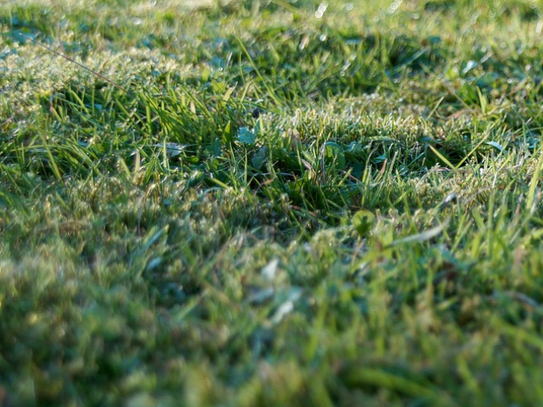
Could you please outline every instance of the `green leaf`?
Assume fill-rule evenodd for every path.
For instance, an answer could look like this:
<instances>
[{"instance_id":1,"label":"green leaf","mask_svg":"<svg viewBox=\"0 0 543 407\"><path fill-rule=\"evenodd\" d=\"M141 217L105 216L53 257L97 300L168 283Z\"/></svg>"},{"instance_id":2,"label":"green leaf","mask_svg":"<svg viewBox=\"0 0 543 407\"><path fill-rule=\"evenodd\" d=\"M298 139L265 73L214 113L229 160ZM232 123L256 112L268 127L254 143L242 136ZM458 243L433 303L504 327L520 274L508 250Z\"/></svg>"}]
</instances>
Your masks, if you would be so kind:
<instances>
[{"instance_id":1,"label":"green leaf","mask_svg":"<svg viewBox=\"0 0 543 407\"><path fill-rule=\"evenodd\" d=\"M346 161L345 156L342 148L338 143L334 142L326 142L325 145L324 154L326 163L334 167L339 170L345 169Z\"/></svg>"},{"instance_id":2,"label":"green leaf","mask_svg":"<svg viewBox=\"0 0 543 407\"><path fill-rule=\"evenodd\" d=\"M252 166L256 169L260 169L266 161L266 160L268 156L268 147L264 146L261 148L252 156L251 161Z\"/></svg>"},{"instance_id":3,"label":"green leaf","mask_svg":"<svg viewBox=\"0 0 543 407\"><path fill-rule=\"evenodd\" d=\"M375 215L371 212L366 210L360 210L353 215L352 222L355 229L358 233L360 237L365 237L370 231L373 225L375 219Z\"/></svg>"},{"instance_id":4,"label":"green leaf","mask_svg":"<svg viewBox=\"0 0 543 407\"><path fill-rule=\"evenodd\" d=\"M243 144L253 145L255 143L256 137L254 132L251 128L243 127L239 129L237 136L237 141Z\"/></svg>"},{"instance_id":5,"label":"green leaf","mask_svg":"<svg viewBox=\"0 0 543 407\"><path fill-rule=\"evenodd\" d=\"M226 144L230 143L233 141L233 137L232 130L231 121L229 121L226 125L223 131L222 137L222 141Z\"/></svg>"},{"instance_id":6,"label":"green leaf","mask_svg":"<svg viewBox=\"0 0 543 407\"><path fill-rule=\"evenodd\" d=\"M493 141L489 141L489 142L484 143L495 148L501 152L505 151L504 150L504 148L500 143Z\"/></svg>"}]
</instances>

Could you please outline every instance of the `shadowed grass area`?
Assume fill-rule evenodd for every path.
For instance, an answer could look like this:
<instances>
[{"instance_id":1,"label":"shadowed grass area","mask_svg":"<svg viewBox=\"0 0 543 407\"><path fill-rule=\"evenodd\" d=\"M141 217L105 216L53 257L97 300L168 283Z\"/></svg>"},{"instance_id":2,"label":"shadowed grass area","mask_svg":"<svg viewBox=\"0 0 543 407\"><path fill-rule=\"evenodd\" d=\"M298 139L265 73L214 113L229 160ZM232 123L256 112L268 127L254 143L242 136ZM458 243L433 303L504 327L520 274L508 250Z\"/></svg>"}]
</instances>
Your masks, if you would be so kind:
<instances>
[{"instance_id":1,"label":"shadowed grass area","mask_svg":"<svg viewBox=\"0 0 543 407\"><path fill-rule=\"evenodd\" d=\"M0 406L26 405L167 406L534 406L542 404L543 216L541 202L543 103L541 31L543 26L542 6L531 1L398 1L390 2L236 1L228 2L27 0L3 2L0 13Z\"/></svg>"}]
</instances>

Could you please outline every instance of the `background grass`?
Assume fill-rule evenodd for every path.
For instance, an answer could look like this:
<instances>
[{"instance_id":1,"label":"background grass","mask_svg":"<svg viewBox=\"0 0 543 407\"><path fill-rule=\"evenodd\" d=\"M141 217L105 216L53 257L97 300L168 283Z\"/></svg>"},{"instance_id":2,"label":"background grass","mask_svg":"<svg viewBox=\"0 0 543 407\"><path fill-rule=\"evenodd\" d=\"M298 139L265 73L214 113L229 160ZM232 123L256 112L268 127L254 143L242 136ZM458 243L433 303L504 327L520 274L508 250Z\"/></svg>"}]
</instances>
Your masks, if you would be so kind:
<instances>
[{"instance_id":1,"label":"background grass","mask_svg":"<svg viewBox=\"0 0 543 407\"><path fill-rule=\"evenodd\" d=\"M521 0L465 0L316 2L303 0L209 2L101 0L87 1L3 1L0 15L0 405L201 406L537 406L543 404L543 275L541 179L543 9L539 3ZM41 43L104 76L100 77L44 48Z\"/></svg>"}]
</instances>

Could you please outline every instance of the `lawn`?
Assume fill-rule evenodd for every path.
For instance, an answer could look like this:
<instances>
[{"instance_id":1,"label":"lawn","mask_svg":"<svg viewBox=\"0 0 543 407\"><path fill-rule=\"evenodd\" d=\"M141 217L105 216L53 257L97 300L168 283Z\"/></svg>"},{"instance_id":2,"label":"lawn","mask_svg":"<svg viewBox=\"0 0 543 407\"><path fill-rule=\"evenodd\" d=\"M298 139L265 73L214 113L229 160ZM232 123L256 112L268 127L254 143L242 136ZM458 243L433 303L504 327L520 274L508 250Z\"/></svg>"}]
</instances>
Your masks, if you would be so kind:
<instances>
[{"instance_id":1,"label":"lawn","mask_svg":"<svg viewBox=\"0 0 543 407\"><path fill-rule=\"evenodd\" d=\"M332 406L543 406L543 143L543 5L529 0L396 0L392 1L234 0L229 2L177 0L3 0L0 9L0 406L185 406L189 407Z\"/></svg>"}]
</instances>

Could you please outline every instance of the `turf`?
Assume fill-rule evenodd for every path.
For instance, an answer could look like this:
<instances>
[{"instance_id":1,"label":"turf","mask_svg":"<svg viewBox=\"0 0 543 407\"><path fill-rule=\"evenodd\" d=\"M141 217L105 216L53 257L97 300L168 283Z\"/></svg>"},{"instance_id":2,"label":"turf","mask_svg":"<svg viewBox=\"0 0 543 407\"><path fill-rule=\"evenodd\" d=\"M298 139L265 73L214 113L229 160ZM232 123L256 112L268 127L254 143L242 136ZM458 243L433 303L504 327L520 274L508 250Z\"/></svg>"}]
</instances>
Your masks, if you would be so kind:
<instances>
[{"instance_id":1,"label":"turf","mask_svg":"<svg viewBox=\"0 0 543 407\"><path fill-rule=\"evenodd\" d=\"M7 0L0 7L0 406L445 406L538 406L543 404L543 209L541 204L543 103L543 9L539 3L522 0L329 1L293 0L211 2L102 0L86 1Z\"/></svg>"}]
</instances>

